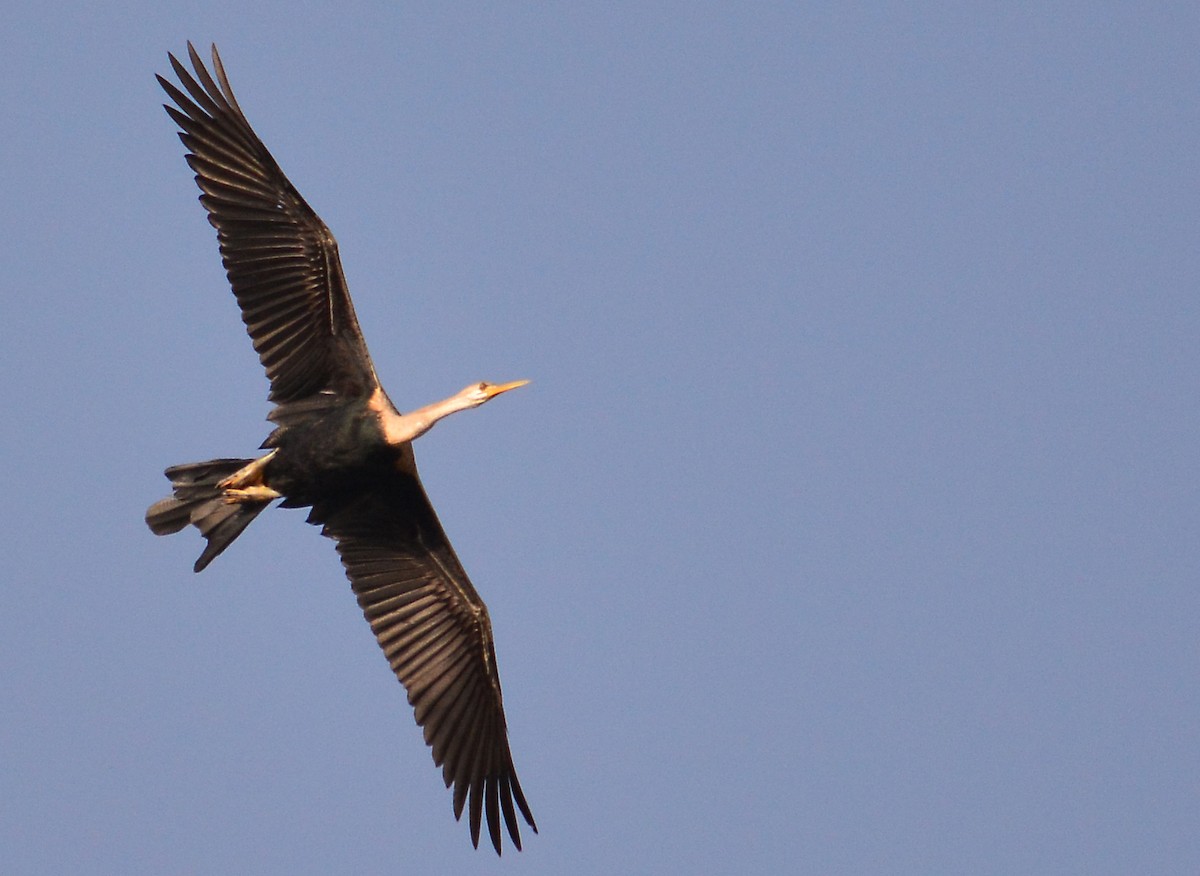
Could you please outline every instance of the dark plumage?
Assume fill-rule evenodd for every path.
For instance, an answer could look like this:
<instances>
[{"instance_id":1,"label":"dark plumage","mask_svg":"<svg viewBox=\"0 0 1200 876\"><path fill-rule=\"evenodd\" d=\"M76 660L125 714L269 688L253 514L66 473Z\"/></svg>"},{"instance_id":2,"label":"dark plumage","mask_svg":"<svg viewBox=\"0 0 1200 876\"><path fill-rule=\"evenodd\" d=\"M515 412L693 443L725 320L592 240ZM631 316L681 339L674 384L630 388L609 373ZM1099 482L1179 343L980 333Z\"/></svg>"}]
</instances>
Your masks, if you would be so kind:
<instances>
[{"instance_id":1,"label":"dark plumage","mask_svg":"<svg viewBox=\"0 0 1200 876\"><path fill-rule=\"evenodd\" d=\"M164 107L179 127L210 223L216 228L221 256L251 340L270 381L271 419L277 426L262 445L271 451L258 459L220 459L168 468L174 495L151 506L145 519L154 533L167 535L194 523L208 542L194 568L198 572L221 553L269 503L279 497L284 507L311 507L308 520L334 539L357 600L407 695L452 797L456 819L467 807L472 841L477 846L484 816L493 846L500 853L502 821L515 847L521 848L517 809L534 832L537 828L517 778L509 747L490 621L486 609L450 545L419 480L410 442L447 414L477 406L522 383L474 384L445 400L402 416L394 407L378 381L349 297L333 235L291 184L251 128L234 97L215 47L212 52L214 78L189 42L193 75L172 55L169 60L183 88L157 77L175 105Z\"/></svg>"}]
</instances>

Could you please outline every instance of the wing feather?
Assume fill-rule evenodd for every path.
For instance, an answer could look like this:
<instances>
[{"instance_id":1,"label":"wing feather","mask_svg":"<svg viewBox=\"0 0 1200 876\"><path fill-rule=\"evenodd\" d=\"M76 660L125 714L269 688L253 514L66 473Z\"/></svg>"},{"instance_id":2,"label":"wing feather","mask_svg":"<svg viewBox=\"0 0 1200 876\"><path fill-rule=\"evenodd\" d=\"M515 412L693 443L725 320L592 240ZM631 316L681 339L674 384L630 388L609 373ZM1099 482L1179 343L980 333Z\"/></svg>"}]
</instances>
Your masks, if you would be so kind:
<instances>
[{"instance_id":1,"label":"wing feather","mask_svg":"<svg viewBox=\"0 0 1200 876\"><path fill-rule=\"evenodd\" d=\"M236 101L214 45L212 52L214 77L189 42L190 71L172 54L169 61L183 89L159 76L159 82L175 105L164 107L177 124L211 224L216 228L223 262L249 334L271 384L270 401L285 405L324 391L347 395L369 395L378 384L344 279L336 243L330 231L292 185L249 124Z\"/></svg>"},{"instance_id":2,"label":"wing feather","mask_svg":"<svg viewBox=\"0 0 1200 876\"><path fill-rule=\"evenodd\" d=\"M485 820L493 846L500 852L502 826L518 850L521 846L517 810L536 833L536 824L520 790L508 742L490 621L485 607L450 546L415 474L398 470L367 492L327 498L315 503L309 521L323 525L322 533L334 539L357 600L396 676L405 687L417 721L452 794L455 815L460 818L467 803L469 830L476 846Z\"/></svg>"}]
</instances>

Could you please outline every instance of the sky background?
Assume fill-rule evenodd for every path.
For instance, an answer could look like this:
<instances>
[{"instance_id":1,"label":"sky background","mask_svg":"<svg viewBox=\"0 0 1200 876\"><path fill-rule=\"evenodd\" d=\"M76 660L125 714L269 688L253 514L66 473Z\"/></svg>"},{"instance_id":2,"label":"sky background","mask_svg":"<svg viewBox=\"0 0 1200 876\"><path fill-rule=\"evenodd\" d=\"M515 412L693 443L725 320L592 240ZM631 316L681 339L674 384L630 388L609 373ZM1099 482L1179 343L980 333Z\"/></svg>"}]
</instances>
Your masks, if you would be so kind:
<instances>
[{"instance_id":1,"label":"sky background","mask_svg":"<svg viewBox=\"0 0 1200 876\"><path fill-rule=\"evenodd\" d=\"M0 518L0 864L5 873L219 874L428 873L1194 874L1200 871L1200 542L1197 378L1200 373L1200 7L1193 3L449 3L210 3L18 4L7 10L0 72L3 293L0 297L0 431L5 503ZM401 409L417 407L474 381L531 378L532 385L422 437L416 451L427 489L493 617L514 759L541 830L520 854L474 850L328 543L295 510L266 513L200 577L189 570L203 543L195 531L156 540L142 522L170 463L251 454L267 432L266 382L243 330L154 75L189 40L218 43L243 109L286 173L333 230L380 377Z\"/></svg>"}]
</instances>

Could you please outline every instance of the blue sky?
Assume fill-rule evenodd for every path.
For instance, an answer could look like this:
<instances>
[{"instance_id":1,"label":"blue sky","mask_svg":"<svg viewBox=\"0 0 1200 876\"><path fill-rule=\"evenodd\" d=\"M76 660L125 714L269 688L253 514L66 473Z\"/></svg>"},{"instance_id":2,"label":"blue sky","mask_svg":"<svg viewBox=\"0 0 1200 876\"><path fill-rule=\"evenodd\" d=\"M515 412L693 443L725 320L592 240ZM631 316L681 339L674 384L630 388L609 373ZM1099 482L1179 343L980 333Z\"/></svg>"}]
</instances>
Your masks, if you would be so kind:
<instances>
[{"instance_id":1,"label":"blue sky","mask_svg":"<svg viewBox=\"0 0 1200 876\"><path fill-rule=\"evenodd\" d=\"M1198 488L1200 12L1194 4L343 4L300 14L294 4L209 2L197 13L145 2L10 10L0 63L6 292L0 300L0 449L6 462L0 617L0 844L8 873L194 873L1194 873L1200 870L1200 587ZM156 540L141 521L169 463L250 454L267 432L265 389L154 77L189 40L218 43L244 111L292 180L334 231L379 374L399 407L414 408L477 380L532 379L531 386L441 425L417 444L425 484L494 621L515 763L542 832L519 855L474 851L327 542L294 511L267 513L200 577L189 570L202 542L194 533Z\"/></svg>"}]
</instances>

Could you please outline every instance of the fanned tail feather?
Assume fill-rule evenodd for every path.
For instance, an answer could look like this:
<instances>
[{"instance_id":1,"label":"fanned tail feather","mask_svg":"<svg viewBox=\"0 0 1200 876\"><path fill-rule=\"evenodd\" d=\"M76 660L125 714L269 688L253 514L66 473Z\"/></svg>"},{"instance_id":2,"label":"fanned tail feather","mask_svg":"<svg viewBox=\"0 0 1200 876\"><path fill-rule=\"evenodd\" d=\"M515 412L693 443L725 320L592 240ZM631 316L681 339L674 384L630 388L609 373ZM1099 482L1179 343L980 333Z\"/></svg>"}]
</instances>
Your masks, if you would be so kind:
<instances>
[{"instance_id":1,"label":"fanned tail feather","mask_svg":"<svg viewBox=\"0 0 1200 876\"><path fill-rule=\"evenodd\" d=\"M208 542L194 566L194 571L199 572L228 547L271 500L227 502L218 483L253 461L249 459L217 459L209 461L179 465L166 469L165 474L172 483L174 494L151 505L146 514L146 522L155 535L166 535L180 531L190 523L196 526Z\"/></svg>"}]
</instances>

